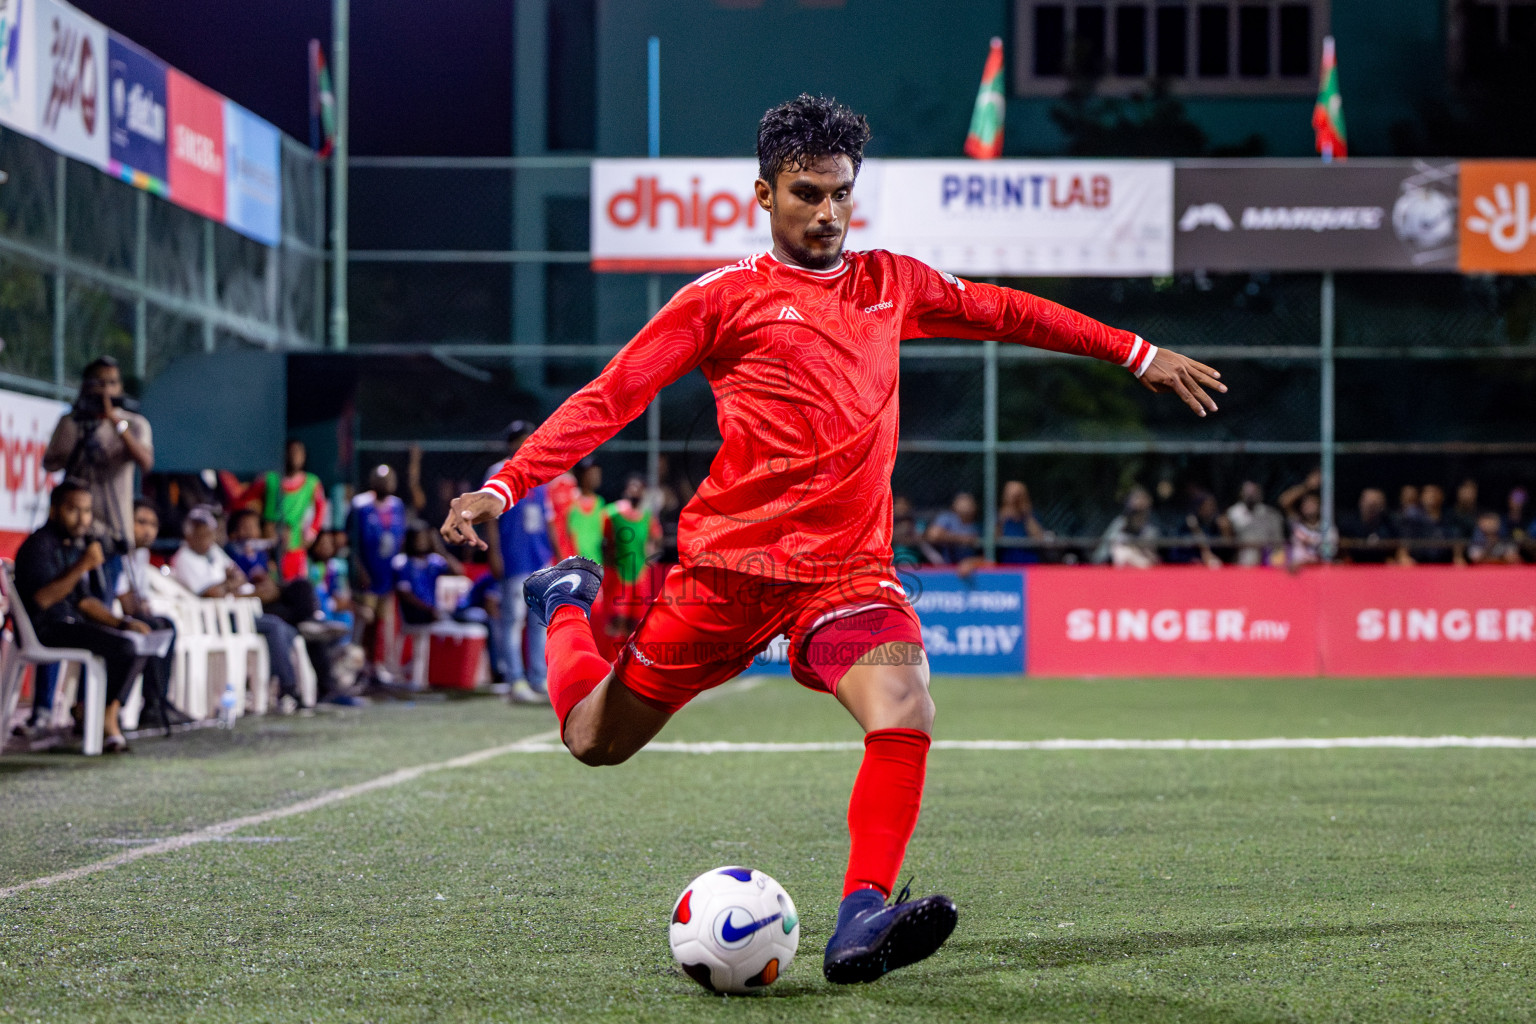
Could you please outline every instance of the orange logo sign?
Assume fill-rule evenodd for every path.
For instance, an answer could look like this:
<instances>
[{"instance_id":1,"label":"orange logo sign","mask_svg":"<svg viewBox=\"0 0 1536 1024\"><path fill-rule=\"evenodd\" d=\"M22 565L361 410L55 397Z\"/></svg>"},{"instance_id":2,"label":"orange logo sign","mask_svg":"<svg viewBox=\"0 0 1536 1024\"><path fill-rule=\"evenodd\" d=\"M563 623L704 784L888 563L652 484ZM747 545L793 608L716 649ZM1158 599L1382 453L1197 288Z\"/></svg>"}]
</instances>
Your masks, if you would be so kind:
<instances>
[{"instance_id":1,"label":"orange logo sign","mask_svg":"<svg viewBox=\"0 0 1536 1024\"><path fill-rule=\"evenodd\" d=\"M1524 273L1536 272L1536 161L1465 161L1460 164L1460 269L1467 272Z\"/></svg>"}]
</instances>

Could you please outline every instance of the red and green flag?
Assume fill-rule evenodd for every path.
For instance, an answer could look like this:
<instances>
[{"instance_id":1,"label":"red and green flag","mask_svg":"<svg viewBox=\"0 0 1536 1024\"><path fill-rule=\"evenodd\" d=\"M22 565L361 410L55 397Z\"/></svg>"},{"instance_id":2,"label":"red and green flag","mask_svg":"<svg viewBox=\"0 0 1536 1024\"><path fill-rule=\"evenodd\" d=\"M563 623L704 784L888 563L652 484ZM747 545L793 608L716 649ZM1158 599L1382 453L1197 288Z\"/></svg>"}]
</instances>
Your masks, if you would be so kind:
<instances>
[{"instance_id":1,"label":"red and green flag","mask_svg":"<svg viewBox=\"0 0 1536 1024\"><path fill-rule=\"evenodd\" d=\"M335 126L335 98L330 75L319 39L311 39L309 45L311 140L311 146L323 156L329 156L334 146Z\"/></svg>"},{"instance_id":2,"label":"red and green flag","mask_svg":"<svg viewBox=\"0 0 1536 1024\"><path fill-rule=\"evenodd\" d=\"M1335 159L1344 160L1347 156L1347 138L1337 73L1334 38L1329 36L1324 39L1319 90L1312 117L1316 147L1326 162Z\"/></svg>"},{"instance_id":3,"label":"red and green flag","mask_svg":"<svg viewBox=\"0 0 1536 1024\"><path fill-rule=\"evenodd\" d=\"M1001 38L993 37L991 43L964 148L966 154L977 159L996 159L1002 154L1005 105L1003 86L1003 46Z\"/></svg>"}]
</instances>

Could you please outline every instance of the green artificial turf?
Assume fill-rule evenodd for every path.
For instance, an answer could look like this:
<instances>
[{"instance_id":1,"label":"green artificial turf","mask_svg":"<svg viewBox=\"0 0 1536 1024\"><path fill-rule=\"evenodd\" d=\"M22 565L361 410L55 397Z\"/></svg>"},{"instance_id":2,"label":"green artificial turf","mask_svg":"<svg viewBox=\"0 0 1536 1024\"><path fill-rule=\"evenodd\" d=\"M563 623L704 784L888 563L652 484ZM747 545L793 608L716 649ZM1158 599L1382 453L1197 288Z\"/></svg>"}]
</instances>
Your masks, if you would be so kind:
<instances>
[{"instance_id":1,"label":"green artificial turf","mask_svg":"<svg viewBox=\"0 0 1536 1024\"><path fill-rule=\"evenodd\" d=\"M820 980L820 953L832 923L846 847L843 817L858 752L695 755L651 752L617 768L585 769L561 753L509 753L77 880L0 899L0 1020L300 1021L707 1020L1529 1021L1536 1016L1531 869L1536 866L1536 750L1389 750L933 752L922 822L907 857L916 892L947 891L962 908L959 929L937 957L868 986L836 989ZM157 839L403 768L448 758L549 730L550 712L470 699L299 720L244 721L238 730L139 742L131 757L8 756L0 760L0 887L124 850L109 840ZM1536 735L1536 681L1081 682L936 680L940 739L987 739L1489 734ZM694 874L723 863L747 863L774 874L796 898L802 919L801 957L766 994L726 1000L704 994L672 964L665 933L671 902ZM833 702L776 680L687 709L662 740L853 740L858 731Z\"/></svg>"}]
</instances>

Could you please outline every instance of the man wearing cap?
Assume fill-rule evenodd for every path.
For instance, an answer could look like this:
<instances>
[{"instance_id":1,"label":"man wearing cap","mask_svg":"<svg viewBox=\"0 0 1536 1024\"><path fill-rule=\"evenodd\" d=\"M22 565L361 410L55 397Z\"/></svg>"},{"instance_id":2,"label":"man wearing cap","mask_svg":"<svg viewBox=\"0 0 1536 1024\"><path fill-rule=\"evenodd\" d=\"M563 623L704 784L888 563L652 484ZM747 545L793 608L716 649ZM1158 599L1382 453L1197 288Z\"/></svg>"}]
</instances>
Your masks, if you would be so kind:
<instances>
[{"instance_id":1,"label":"man wearing cap","mask_svg":"<svg viewBox=\"0 0 1536 1024\"><path fill-rule=\"evenodd\" d=\"M529 621L522 586L528 575L553 563L549 526L552 514L545 486L533 487L490 528L488 539L490 570L502 584L499 621L491 624L491 656L502 681L495 686L515 703L546 703L545 626ZM510 459L537 425L517 419L502 432ZM500 461L489 468L488 477L503 468ZM523 643L526 636L527 652L525 660Z\"/></svg>"}]
</instances>

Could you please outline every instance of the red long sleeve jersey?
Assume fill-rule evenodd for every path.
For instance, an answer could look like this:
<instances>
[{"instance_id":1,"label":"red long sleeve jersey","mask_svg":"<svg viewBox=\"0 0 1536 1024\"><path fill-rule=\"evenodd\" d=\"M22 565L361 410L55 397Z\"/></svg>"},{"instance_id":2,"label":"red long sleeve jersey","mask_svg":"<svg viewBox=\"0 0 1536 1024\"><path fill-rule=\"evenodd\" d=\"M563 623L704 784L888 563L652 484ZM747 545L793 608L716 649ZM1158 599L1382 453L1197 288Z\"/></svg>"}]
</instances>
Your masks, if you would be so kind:
<instances>
[{"instance_id":1,"label":"red long sleeve jersey","mask_svg":"<svg viewBox=\"0 0 1536 1024\"><path fill-rule=\"evenodd\" d=\"M929 337L995 339L1143 367L1154 350L1138 337L1027 293L957 279L900 254L872 251L844 254L837 267L821 272L787 265L764 253L706 274L678 292L608 364L600 376L567 399L486 484L510 505L531 488L570 468L640 414L659 390L698 366L712 386L723 443L697 493L680 514L679 552L684 565L713 565L779 579L806 580L809 574L889 568L891 560L891 476L897 452L899 341Z\"/></svg>"}]
</instances>

